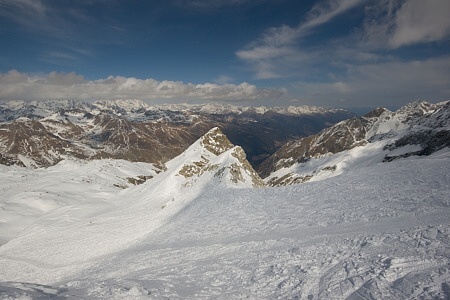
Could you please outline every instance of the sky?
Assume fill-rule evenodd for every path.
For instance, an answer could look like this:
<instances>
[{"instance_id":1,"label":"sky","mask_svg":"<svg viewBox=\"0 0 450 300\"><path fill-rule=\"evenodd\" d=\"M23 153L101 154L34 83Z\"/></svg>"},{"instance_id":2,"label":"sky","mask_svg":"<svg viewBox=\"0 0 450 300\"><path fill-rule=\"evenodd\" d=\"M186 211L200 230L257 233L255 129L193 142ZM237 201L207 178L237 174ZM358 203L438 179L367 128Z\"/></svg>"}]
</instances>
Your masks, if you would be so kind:
<instances>
[{"instance_id":1,"label":"sky","mask_svg":"<svg viewBox=\"0 0 450 300\"><path fill-rule=\"evenodd\" d=\"M83 100L110 99L141 99L149 103L207 103L216 102L260 106L310 105L351 108L364 107L397 107L419 99L434 102L450 100L450 0L161 0L0 0L0 100L78 99Z\"/></svg>"}]
</instances>

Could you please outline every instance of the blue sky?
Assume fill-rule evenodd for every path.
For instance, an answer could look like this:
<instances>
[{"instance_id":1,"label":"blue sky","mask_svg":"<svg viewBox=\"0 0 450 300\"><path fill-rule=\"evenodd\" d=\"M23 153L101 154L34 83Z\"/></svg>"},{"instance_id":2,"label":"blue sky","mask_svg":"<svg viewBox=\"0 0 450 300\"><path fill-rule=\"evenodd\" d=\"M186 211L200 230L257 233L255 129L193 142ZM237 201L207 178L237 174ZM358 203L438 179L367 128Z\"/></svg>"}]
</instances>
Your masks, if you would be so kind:
<instances>
[{"instance_id":1,"label":"blue sky","mask_svg":"<svg viewBox=\"0 0 450 300\"><path fill-rule=\"evenodd\" d=\"M313 105L337 107L351 107L398 106L420 99L434 102L450 99L450 0L324 0L316 1L282 0L82 0L0 0L0 99L99 99L138 98L150 103L177 102L232 102L237 104L278 106L291 105Z\"/></svg>"}]
</instances>

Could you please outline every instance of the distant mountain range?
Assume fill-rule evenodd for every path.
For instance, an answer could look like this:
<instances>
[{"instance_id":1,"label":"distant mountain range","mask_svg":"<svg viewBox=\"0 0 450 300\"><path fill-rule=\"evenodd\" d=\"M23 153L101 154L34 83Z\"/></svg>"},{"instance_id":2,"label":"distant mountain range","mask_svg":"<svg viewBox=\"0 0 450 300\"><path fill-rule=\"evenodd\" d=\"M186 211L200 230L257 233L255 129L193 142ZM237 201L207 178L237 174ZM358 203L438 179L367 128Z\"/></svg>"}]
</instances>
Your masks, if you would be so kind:
<instances>
[{"instance_id":1,"label":"distant mountain range","mask_svg":"<svg viewBox=\"0 0 450 300\"><path fill-rule=\"evenodd\" d=\"M229 105L169 105L151 106L139 100L130 100L98 101L92 103L73 101L55 101L9 101L0 105L0 163L8 165L15 164L24 166L45 167L53 165L66 158L91 159L110 158L162 164L184 151L190 145L213 127L220 127L233 144L240 145L245 151L251 164L257 168L260 163L290 139L307 136L315 133L337 122L353 116L350 112L338 109L326 109L318 107L289 107L277 108L255 107L241 107Z\"/></svg>"}]
</instances>

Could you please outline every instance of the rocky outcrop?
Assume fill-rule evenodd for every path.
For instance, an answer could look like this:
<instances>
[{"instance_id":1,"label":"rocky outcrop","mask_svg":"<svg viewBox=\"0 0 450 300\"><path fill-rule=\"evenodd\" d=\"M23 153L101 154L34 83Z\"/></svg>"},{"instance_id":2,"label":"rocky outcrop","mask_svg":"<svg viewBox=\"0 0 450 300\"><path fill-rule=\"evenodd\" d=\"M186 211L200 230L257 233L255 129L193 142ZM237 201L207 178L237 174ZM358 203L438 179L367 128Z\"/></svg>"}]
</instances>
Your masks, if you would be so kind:
<instances>
[{"instance_id":1,"label":"rocky outcrop","mask_svg":"<svg viewBox=\"0 0 450 300\"><path fill-rule=\"evenodd\" d=\"M263 187L265 184L253 168L246 158L244 150L239 146L234 146L220 129L216 127L209 131L177 158L175 164L180 164L178 174L186 179L184 186L192 186L203 177L216 178L220 182L229 186L242 187Z\"/></svg>"}]
</instances>

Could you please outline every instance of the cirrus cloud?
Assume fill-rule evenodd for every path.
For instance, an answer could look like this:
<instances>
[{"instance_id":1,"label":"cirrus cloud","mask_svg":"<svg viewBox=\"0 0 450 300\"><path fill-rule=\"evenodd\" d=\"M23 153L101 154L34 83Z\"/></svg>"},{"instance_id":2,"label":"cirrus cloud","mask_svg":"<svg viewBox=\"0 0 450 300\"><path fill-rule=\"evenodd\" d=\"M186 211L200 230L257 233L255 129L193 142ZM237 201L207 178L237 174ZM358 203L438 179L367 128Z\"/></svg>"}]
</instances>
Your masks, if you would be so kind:
<instances>
[{"instance_id":1,"label":"cirrus cloud","mask_svg":"<svg viewBox=\"0 0 450 300\"><path fill-rule=\"evenodd\" d=\"M295 27L284 25L277 27L268 28L260 38L250 43L245 48L240 50L235 53L238 58L248 63L255 72L256 79L266 79L284 77L290 76L291 71L310 59L311 55L299 49L299 43L307 36L311 34L314 29L326 23L357 6L361 5L366 1L356 0L329 0L315 5L309 12L305 20L301 22Z\"/></svg>"}]
</instances>

